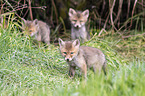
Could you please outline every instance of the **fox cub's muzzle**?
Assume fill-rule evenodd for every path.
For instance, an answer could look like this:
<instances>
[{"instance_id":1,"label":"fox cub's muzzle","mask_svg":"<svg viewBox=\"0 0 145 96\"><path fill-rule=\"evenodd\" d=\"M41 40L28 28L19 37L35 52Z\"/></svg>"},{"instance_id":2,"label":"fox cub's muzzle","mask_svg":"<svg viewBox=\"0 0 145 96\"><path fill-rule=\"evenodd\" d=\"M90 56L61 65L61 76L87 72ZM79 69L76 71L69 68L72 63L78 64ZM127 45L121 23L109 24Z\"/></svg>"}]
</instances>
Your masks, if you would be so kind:
<instances>
[{"instance_id":1,"label":"fox cub's muzzle","mask_svg":"<svg viewBox=\"0 0 145 96\"><path fill-rule=\"evenodd\" d=\"M65 57L66 62L67 61L71 61L73 59L70 57Z\"/></svg>"}]
</instances>

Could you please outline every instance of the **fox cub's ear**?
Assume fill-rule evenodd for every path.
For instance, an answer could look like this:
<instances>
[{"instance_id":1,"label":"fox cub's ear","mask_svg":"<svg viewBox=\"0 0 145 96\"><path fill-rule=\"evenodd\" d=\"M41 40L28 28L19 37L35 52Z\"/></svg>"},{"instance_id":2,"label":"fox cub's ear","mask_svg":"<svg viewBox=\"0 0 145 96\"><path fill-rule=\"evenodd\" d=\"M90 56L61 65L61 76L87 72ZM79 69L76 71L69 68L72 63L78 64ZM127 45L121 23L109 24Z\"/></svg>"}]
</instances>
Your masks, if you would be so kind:
<instances>
[{"instance_id":1,"label":"fox cub's ear","mask_svg":"<svg viewBox=\"0 0 145 96\"><path fill-rule=\"evenodd\" d=\"M83 16L86 16L88 19L89 15L89 10L88 9L82 12Z\"/></svg>"},{"instance_id":2,"label":"fox cub's ear","mask_svg":"<svg viewBox=\"0 0 145 96\"><path fill-rule=\"evenodd\" d=\"M74 9L70 8L69 11L69 16L71 16L77 13L76 12Z\"/></svg>"},{"instance_id":3,"label":"fox cub's ear","mask_svg":"<svg viewBox=\"0 0 145 96\"><path fill-rule=\"evenodd\" d=\"M38 18L37 20L36 18L33 22L33 23L35 26L35 28L36 26L38 30L39 28Z\"/></svg>"},{"instance_id":4,"label":"fox cub's ear","mask_svg":"<svg viewBox=\"0 0 145 96\"><path fill-rule=\"evenodd\" d=\"M59 46L64 46L65 44L65 42L60 38L58 39L59 43Z\"/></svg>"},{"instance_id":5,"label":"fox cub's ear","mask_svg":"<svg viewBox=\"0 0 145 96\"><path fill-rule=\"evenodd\" d=\"M72 45L73 43L73 46L78 47L80 46L80 42L79 39L75 39L77 40L73 41Z\"/></svg>"},{"instance_id":6,"label":"fox cub's ear","mask_svg":"<svg viewBox=\"0 0 145 96\"><path fill-rule=\"evenodd\" d=\"M37 25L38 24L38 20L36 18L33 22L33 24Z\"/></svg>"}]
</instances>

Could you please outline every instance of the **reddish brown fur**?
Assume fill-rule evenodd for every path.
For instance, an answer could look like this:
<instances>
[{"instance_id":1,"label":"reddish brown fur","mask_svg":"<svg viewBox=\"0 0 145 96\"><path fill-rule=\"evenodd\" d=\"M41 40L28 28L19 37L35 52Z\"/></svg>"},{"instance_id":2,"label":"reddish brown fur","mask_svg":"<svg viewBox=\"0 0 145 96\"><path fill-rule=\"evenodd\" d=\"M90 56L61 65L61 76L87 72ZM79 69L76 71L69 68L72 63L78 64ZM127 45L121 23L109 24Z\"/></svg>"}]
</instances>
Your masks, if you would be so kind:
<instances>
[{"instance_id":1,"label":"reddish brown fur","mask_svg":"<svg viewBox=\"0 0 145 96\"><path fill-rule=\"evenodd\" d=\"M90 37L89 33L88 33L85 25L88 19L89 15L89 10L88 9L82 12L81 11L77 11L71 8L70 8L68 13L69 15L69 19L71 23L71 39L73 40L78 39L83 43L90 39Z\"/></svg>"},{"instance_id":2,"label":"reddish brown fur","mask_svg":"<svg viewBox=\"0 0 145 96\"><path fill-rule=\"evenodd\" d=\"M37 27L34 23L33 25L33 21L26 21L24 26L23 24L23 28L25 32L29 35L31 35L31 33L36 32L38 28Z\"/></svg>"},{"instance_id":3,"label":"reddish brown fur","mask_svg":"<svg viewBox=\"0 0 145 96\"><path fill-rule=\"evenodd\" d=\"M65 59L68 63L70 68L69 69L69 75L73 77L74 77L75 72L75 68L78 67L79 67L84 75L85 78L87 78L87 68L89 68L93 67L94 72L96 73L96 72L100 73L103 67L104 73L105 71L106 61L105 56L102 52L102 51L96 48L85 46L80 46L80 43L78 39L74 41L63 41L63 40L59 38L60 51L61 51L63 57L65 57ZM70 53L73 52L73 54Z\"/></svg>"},{"instance_id":4,"label":"reddish brown fur","mask_svg":"<svg viewBox=\"0 0 145 96\"><path fill-rule=\"evenodd\" d=\"M70 17L70 20L72 23L74 19L75 20L85 22L87 21L87 18L84 18L84 17L80 11L77 11L77 13Z\"/></svg>"},{"instance_id":5,"label":"reddish brown fur","mask_svg":"<svg viewBox=\"0 0 145 96\"><path fill-rule=\"evenodd\" d=\"M67 51L71 50L73 48L72 43L73 42L66 42L65 45L65 49L67 49Z\"/></svg>"},{"instance_id":6,"label":"reddish brown fur","mask_svg":"<svg viewBox=\"0 0 145 96\"><path fill-rule=\"evenodd\" d=\"M76 49L75 48L72 44L72 42L68 41L64 43L66 44L64 46L66 47L61 48L61 52L63 55L64 56L70 58L72 58L74 55L78 50ZM71 54L71 52L74 52L74 54ZM65 51L67 54L64 54Z\"/></svg>"},{"instance_id":7,"label":"reddish brown fur","mask_svg":"<svg viewBox=\"0 0 145 96\"><path fill-rule=\"evenodd\" d=\"M21 23L24 25L22 26L24 31L26 34L32 36L30 37L34 36L37 41L41 41L47 43L49 46L50 42L50 35L49 37L50 33L50 28L49 27L45 22L41 21L40 21L36 19L33 21L31 21L23 19L24 23Z\"/></svg>"}]
</instances>

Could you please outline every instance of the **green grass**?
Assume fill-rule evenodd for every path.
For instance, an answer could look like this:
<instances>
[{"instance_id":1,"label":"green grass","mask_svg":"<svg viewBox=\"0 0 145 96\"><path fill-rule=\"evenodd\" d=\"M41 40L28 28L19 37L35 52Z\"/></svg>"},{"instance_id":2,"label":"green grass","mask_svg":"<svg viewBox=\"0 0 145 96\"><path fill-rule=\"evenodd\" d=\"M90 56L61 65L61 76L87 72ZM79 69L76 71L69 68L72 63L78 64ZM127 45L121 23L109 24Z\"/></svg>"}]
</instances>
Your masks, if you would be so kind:
<instances>
[{"instance_id":1,"label":"green grass","mask_svg":"<svg viewBox=\"0 0 145 96\"><path fill-rule=\"evenodd\" d=\"M143 43L143 39L138 38L141 43L137 43L138 39L134 38L128 39L124 41L117 37L107 36L102 39L96 37L89 42L85 43L84 45L95 47L101 49L105 53L107 60L108 67L106 77L103 73L99 76L92 71L88 69L88 79L85 83L80 74L80 70L76 70L76 74L74 79L70 79L68 75L68 66L62 57L59 52L59 47L52 44L45 49L42 45L39 49L37 45L32 44L32 40L26 36L21 34L17 28L13 28L9 28L4 30L0 28L0 88L0 95L3 96L62 96L145 96L145 65L144 59L145 55L144 54ZM124 54L130 54L132 46L139 46L135 44L140 44L140 48L136 48L137 56L135 55L136 53L134 52L134 56L129 56L133 54L128 55L129 59ZM125 45L128 46L128 49L124 48Z\"/></svg>"}]
</instances>

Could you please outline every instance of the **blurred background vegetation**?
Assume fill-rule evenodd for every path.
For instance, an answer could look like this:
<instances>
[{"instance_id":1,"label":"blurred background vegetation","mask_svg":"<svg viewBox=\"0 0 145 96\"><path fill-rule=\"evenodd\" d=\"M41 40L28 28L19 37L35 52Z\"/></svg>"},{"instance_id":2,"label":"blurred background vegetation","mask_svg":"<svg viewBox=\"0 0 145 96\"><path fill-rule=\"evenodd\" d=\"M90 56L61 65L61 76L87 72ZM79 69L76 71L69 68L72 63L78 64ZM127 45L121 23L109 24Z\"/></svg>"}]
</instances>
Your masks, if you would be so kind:
<instances>
[{"instance_id":1,"label":"blurred background vegetation","mask_svg":"<svg viewBox=\"0 0 145 96\"><path fill-rule=\"evenodd\" d=\"M32 20L36 18L43 21L48 23L51 27L53 29L59 26L58 30L60 33L70 28L70 24L68 18L68 12L69 8L73 8L77 10L82 10L89 9L90 13L90 16L88 22L88 28L103 29L101 28L108 29L112 29L116 31L122 30L123 33L125 30L135 29L143 31L145 24L143 24L145 21L145 1L143 0L1 0L0 3L0 14L5 14L9 12L14 12L17 17ZM128 34L130 33L125 33Z\"/></svg>"}]
</instances>

